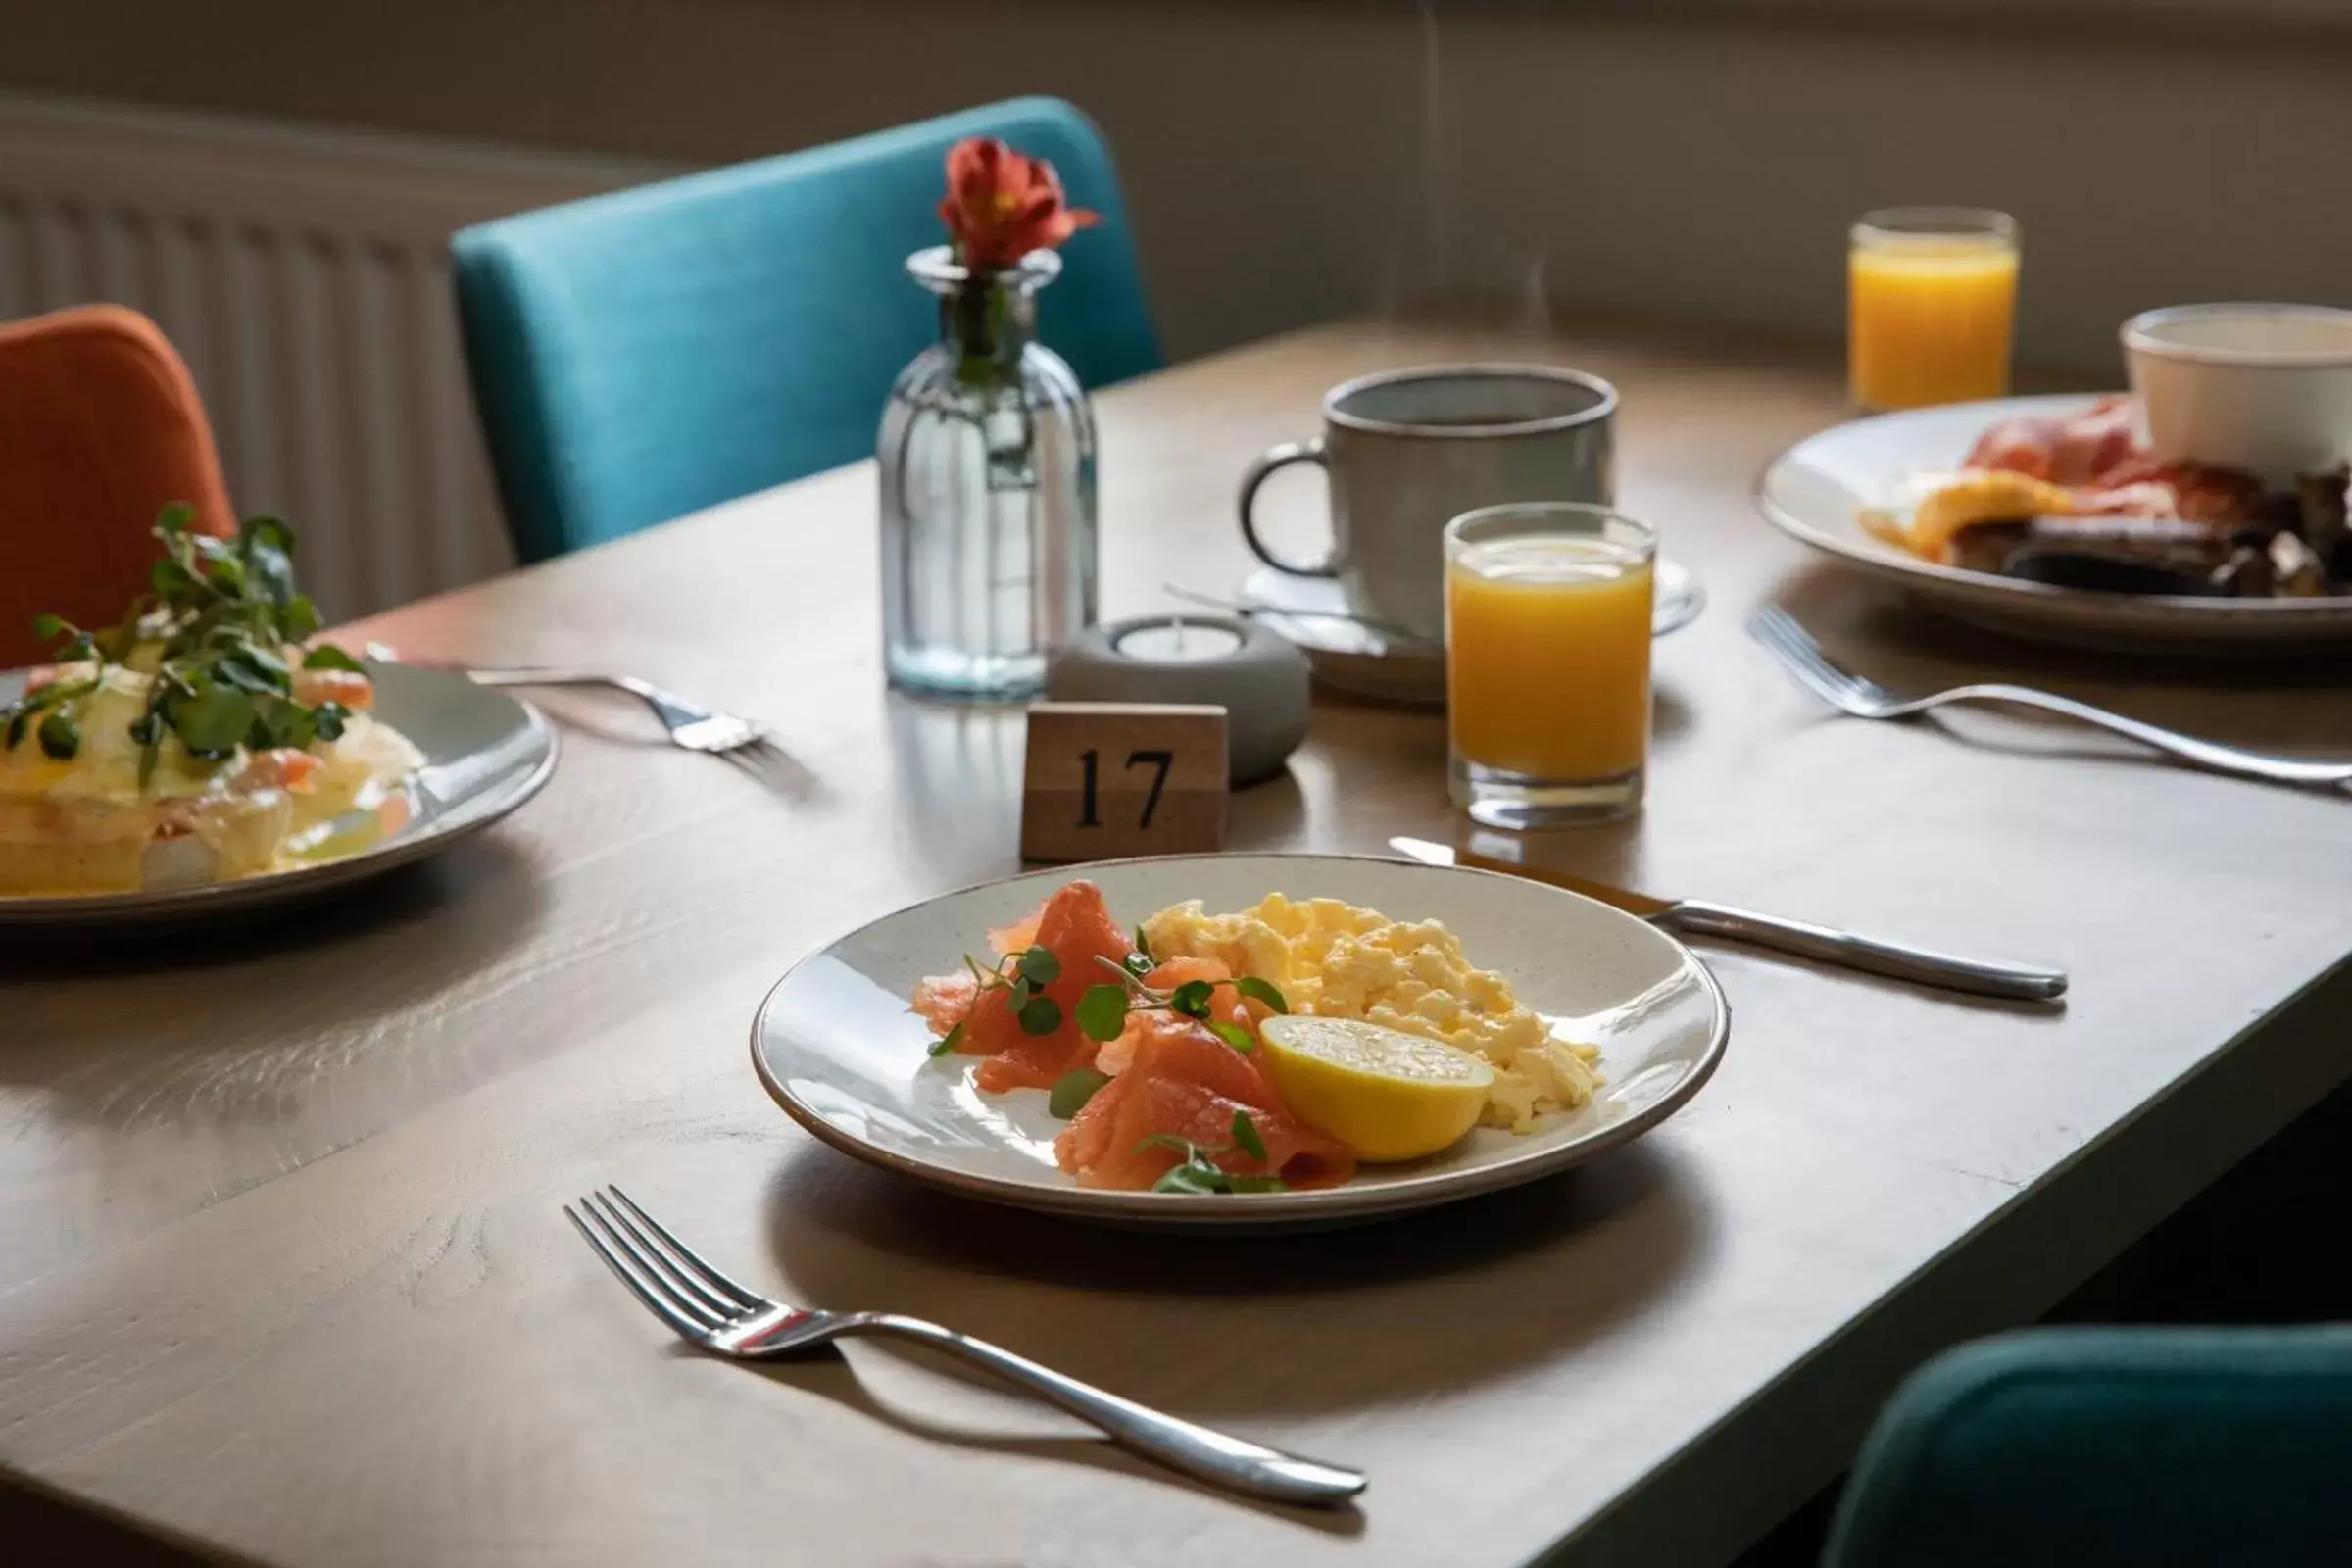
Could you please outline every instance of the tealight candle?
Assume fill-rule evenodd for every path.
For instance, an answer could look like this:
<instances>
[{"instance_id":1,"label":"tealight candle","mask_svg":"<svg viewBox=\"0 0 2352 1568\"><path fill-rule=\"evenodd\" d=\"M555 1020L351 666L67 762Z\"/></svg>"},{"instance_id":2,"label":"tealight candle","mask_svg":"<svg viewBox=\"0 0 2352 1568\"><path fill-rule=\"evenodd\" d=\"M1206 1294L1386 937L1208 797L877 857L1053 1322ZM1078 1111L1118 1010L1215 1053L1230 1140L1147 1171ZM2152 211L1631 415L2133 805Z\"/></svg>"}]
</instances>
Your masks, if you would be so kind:
<instances>
[{"instance_id":1,"label":"tealight candle","mask_svg":"<svg viewBox=\"0 0 2352 1568\"><path fill-rule=\"evenodd\" d=\"M1298 648L1266 628L1246 620L1187 612L1145 616L1092 628L1071 641L1055 657L1047 676L1047 696L1057 701L1213 705L1227 709L1230 778L1237 787L1274 777L1305 735L1310 709L1308 663Z\"/></svg>"},{"instance_id":2,"label":"tealight candle","mask_svg":"<svg viewBox=\"0 0 2352 1568\"><path fill-rule=\"evenodd\" d=\"M1173 615L1161 621L1137 623L1112 639L1113 650L1124 658L1168 662L1201 662L1229 657L1243 647L1243 637L1228 624Z\"/></svg>"}]
</instances>

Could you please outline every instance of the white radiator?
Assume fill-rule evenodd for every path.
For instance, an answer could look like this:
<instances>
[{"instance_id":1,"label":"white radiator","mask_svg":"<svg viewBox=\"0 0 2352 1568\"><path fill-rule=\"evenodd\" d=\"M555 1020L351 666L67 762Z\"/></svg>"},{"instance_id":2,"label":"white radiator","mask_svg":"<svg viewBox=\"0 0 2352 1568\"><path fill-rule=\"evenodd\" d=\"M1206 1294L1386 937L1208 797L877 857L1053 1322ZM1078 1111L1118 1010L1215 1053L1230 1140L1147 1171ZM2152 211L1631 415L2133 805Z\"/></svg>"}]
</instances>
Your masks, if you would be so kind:
<instances>
[{"instance_id":1,"label":"white radiator","mask_svg":"<svg viewBox=\"0 0 2352 1568\"><path fill-rule=\"evenodd\" d=\"M436 141L0 94L0 319L96 300L125 304L155 318L187 361L208 407L237 510L284 514L300 531L304 582L329 618L345 618L477 579L512 564L465 381L446 249L452 231L476 221L678 172L675 167L482 148Z\"/></svg>"}]
</instances>

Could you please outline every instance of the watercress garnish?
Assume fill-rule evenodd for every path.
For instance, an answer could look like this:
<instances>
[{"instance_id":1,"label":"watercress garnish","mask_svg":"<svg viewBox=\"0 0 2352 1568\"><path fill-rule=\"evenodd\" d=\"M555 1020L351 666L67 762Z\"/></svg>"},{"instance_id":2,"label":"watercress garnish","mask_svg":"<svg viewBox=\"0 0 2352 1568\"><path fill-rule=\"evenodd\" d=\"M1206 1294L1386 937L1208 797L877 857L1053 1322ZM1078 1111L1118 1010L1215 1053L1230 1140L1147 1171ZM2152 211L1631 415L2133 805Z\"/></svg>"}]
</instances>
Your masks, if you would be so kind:
<instances>
[{"instance_id":1,"label":"watercress garnish","mask_svg":"<svg viewBox=\"0 0 2352 1568\"><path fill-rule=\"evenodd\" d=\"M1237 1109L1233 1117L1232 1130L1234 1144L1262 1164L1267 1160L1266 1149L1252 1119L1246 1110Z\"/></svg>"},{"instance_id":2,"label":"watercress garnish","mask_svg":"<svg viewBox=\"0 0 2352 1568\"><path fill-rule=\"evenodd\" d=\"M1236 1110L1233 1123L1234 1140L1229 1144L1201 1145L1170 1134L1155 1134L1140 1142L1137 1149L1163 1148L1175 1151L1182 1158L1153 1184L1153 1192L1206 1195L1287 1192L1287 1184L1275 1175L1236 1175L1217 1166L1214 1157L1237 1148L1261 1163L1266 1162L1265 1145L1248 1111Z\"/></svg>"},{"instance_id":3,"label":"watercress garnish","mask_svg":"<svg viewBox=\"0 0 2352 1568\"><path fill-rule=\"evenodd\" d=\"M1061 973L1059 958L1047 948L1034 945L1000 958L993 967L984 967L967 953L962 959L975 981L974 1003L990 992L1004 992L1006 1005L1023 1031L1032 1036L1052 1035L1063 1025L1063 1007L1054 999L1042 994L1042 988L1054 982ZM931 1051L935 1056L955 1048L946 1044L947 1040L960 1041L963 1027L961 1022Z\"/></svg>"},{"instance_id":4,"label":"watercress garnish","mask_svg":"<svg viewBox=\"0 0 2352 1568\"><path fill-rule=\"evenodd\" d=\"M1080 1031L1090 1039L1100 1042L1115 1040L1123 1032L1129 1007L1128 991L1122 986L1104 984L1090 987L1081 997L1075 1008L1075 1016Z\"/></svg>"},{"instance_id":5,"label":"watercress garnish","mask_svg":"<svg viewBox=\"0 0 2352 1568\"><path fill-rule=\"evenodd\" d=\"M110 665L152 669L148 706L128 726L140 753L138 776L142 786L152 777L166 733L176 733L188 755L207 761L224 758L242 744L258 750L338 738L351 715L337 704L305 705L294 698L288 653L318 630L317 607L293 585L294 532L281 520L264 515L247 519L232 540L195 533L193 508L175 503L163 509L153 531L165 553L150 570L149 591L133 601L120 624L91 633L52 613L35 617L34 631L44 641L57 642L55 663L89 666L87 677L53 683L0 708L0 739L12 750L34 732L45 754L62 760L79 754L81 702L103 685ZM319 646L302 657L303 668L360 672L360 662L338 648Z\"/></svg>"},{"instance_id":6,"label":"watercress garnish","mask_svg":"<svg viewBox=\"0 0 2352 1568\"><path fill-rule=\"evenodd\" d=\"M1281 1014L1290 1011L1280 989L1258 977L1186 981L1165 994L1153 989L1132 970L1105 958L1097 960L1118 977L1118 982L1092 985L1080 998L1075 1012L1080 1030L1090 1038L1102 1042L1113 1041L1124 1031L1130 1011L1163 1010L1201 1022L1236 1051L1248 1055L1257 1045L1250 1029L1211 1016L1211 1000L1217 986L1233 986L1238 993Z\"/></svg>"},{"instance_id":7,"label":"watercress garnish","mask_svg":"<svg viewBox=\"0 0 2352 1568\"><path fill-rule=\"evenodd\" d=\"M1109 1076L1094 1068L1076 1068L1062 1075L1051 1088L1048 1105L1049 1113L1058 1119L1066 1121L1076 1116L1100 1089L1109 1082Z\"/></svg>"}]
</instances>

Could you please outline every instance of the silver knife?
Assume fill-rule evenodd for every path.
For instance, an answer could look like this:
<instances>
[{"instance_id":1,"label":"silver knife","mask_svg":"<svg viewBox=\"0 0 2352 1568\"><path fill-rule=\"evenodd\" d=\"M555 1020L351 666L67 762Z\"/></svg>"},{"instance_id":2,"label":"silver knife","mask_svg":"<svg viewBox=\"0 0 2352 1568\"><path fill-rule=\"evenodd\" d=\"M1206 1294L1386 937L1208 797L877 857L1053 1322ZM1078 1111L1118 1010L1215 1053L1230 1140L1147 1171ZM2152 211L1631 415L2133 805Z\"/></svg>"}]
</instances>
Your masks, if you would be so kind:
<instances>
[{"instance_id":1,"label":"silver knife","mask_svg":"<svg viewBox=\"0 0 2352 1568\"><path fill-rule=\"evenodd\" d=\"M1557 870L1497 859L1422 839L1400 836L1390 839L1391 848L1409 858L1431 864L1464 866L1515 875L1592 898L1679 935L1721 938L1890 978L1966 993L2013 1000L2051 1001L2065 995L2069 981L2065 972L2040 967L1982 961L1881 941L1826 927L1694 900L1672 901L1640 894Z\"/></svg>"}]
</instances>

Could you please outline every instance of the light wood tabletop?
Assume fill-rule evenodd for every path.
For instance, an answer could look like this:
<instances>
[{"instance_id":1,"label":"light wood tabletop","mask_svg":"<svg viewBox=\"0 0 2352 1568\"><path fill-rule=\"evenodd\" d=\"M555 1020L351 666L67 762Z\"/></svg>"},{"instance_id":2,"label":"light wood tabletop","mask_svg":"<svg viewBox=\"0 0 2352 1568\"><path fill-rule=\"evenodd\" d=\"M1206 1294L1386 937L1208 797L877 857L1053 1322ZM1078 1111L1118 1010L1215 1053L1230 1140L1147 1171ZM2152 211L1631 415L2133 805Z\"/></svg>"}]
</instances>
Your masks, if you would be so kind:
<instances>
[{"instance_id":1,"label":"light wood tabletop","mask_svg":"<svg viewBox=\"0 0 2352 1568\"><path fill-rule=\"evenodd\" d=\"M805 951L895 906L1015 868L1021 717L887 697L879 674L873 474L860 465L374 620L364 633L438 659L619 667L772 722L790 760L760 765L676 752L626 699L550 693L566 753L544 797L488 836L356 895L263 924L112 940L10 938L0 969L0 1464L23 1479L217 1553L287 1565L645 1562L862 1564L1523 1563L1565 1544L1564 1562L1721 1563L1835 1474L1900 1372L1954 1337L2027 1321L2352 1071L2352 800L2187 773L2082 732L1995 716L1897 727L1831 717L1741 635L1746 611L1778 595L1840 656L1904 689L1984 673L2026 679L2215 737L2328 756L2352 752L2343 665L2208 669L2030 651L1943 625L1893 597L1818 569L1750 511L1750 479L1785 443L1842 417L1839 368L1816 346L1610 322L1505 332L1455 324L1333 326L1190 365L1101 396L1105 613L1165 605L1161 584L1226 594L1246 568L1231 499L1243 464L1265 444L1312 431L1323 387L1371 368L1470 356L1580 364L1621 385L1622 497L1713 595L1702 620L1660 644L1652 798L1635 822L1534 842L1534 857L1587 874L2073 971L2063 1009L1991 1004L1711 949L1736 1017L1728 1061L1694 1104L1647 1139L1569 1177L1369 1229L1272 1240L1154 1239L987 1208L926 1192L813 1144L769 1103L748 1062L747 1029L763 990ZM1130 1459L1046 1411L885 1348L759 1372L684 1352L618 1288L559 1215L560 1202L612 1179L732 1270L794 1301L928 1315L1157 1405L1371 1472L1361 1509L1320 1516L1234 1502ZM1440 717L1326 700L1288 778L1235 798L1232 844L1379 852L1392 833L1451 838ZM1321 504L1311 479L1268 496L1302 540Z\"/></svg>"}]
</instances>

